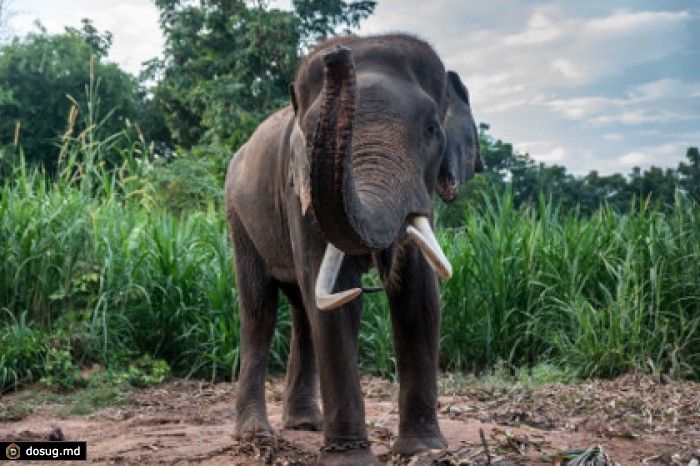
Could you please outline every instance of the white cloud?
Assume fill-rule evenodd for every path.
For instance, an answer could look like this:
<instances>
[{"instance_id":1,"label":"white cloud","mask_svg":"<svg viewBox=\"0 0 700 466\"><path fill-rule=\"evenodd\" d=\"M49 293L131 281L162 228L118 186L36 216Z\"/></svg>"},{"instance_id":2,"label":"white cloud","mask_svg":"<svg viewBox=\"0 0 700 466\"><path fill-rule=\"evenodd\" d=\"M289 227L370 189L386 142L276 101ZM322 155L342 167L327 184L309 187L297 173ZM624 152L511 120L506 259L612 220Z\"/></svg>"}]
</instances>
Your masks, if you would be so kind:
<instances>
[{"instance_id":1,"label":"white cloud","mask_svg":"<svg viewBox=\"0 0 700 466\"><path fill-rule=\"evenodd\" d=\"M107 30L113 32L113 44L110 51L109 58L131 73L138 74L141 67L141 62L160 55L163 42L158 19L158 12L154 4L147 0L122 0L118 2L107 0L73 0L69 2L53 2L45 0L24 0L18 9L17 28L21 34L33 30L33 21L38 18L51 34L63 32L65 26L80 27L81 18L90 18L98 30L103 31Z\"/></svg>"},{"instance_id":2,"label":"white cloud","mask_svg":"<svg viewBox=\"0 0 700 466\"><path fill-rule=\"evenodd\" d=\"M604 110L619 106L623 100L597 96L592 97L581 97L562 99L556 99L546 102L546 106L554 112L568 119L575 120L582 120L599 113Z\"/></svg>"},{"instance_id":3,"label":"white cloud","mask_svg":"<svg viewBox=\"0 0 700 466\"><path fill-rule=\"evenodd\" d=\"M700 116L687 114L660 109L642 109L607 115L602 115L591 118L586 122L590 125L596 127L604 126L616 123L627 125L658 124L663 124L675 122L687 121L700 118Z\"/></svg>"},{"instance_id":4,"label":"white cloud","mask_svg":"<svg viewBox=\"0 0 700 466\"><path fill-rule=\"evenodd\" d=\"M138 75L142 61L161 55L163 41L159 26L159 18L157 9L152 3L141 0L123 0L119 2L112 2L104 0L98 1L93 1L82 7L78 12L79 16L91 18L98 29L113 31L114 35L113 45L108 58L118 63L128 71ZM102 3L101 7L96 7L95 3Z\"/></svg>"},{"instance_id":5,"label":"white cloud","mask_svg":"<svg viewBox=\"0 0 700 466\"><path fill-rule=\"evenodd\" d=\"M628 91L629 101L635 103L662 99L675 98L679 98L683 99L700 97L700 82L692 83L683 82L679 79L664 78L659 80L638 85L631 86Z\"/></svg>"},{"instance_id":6,"label":"white cloud","mask_svg":"<svg viewBox=\"0 0 700 466\"><path fill-rule=\"evenodd\" d=\"M675 142L660 145L641 147L634 151L626 153L617 159L617 162L626 165L647 168L652 165L661 166L675 166L684 159L685 152L688 146L682 142Z\"/></svg>"},{"instance_id":7,"label":"white cloud","mask_svg":"<svg viewBox=\"0 0 700 466\"><path fill-rule=\"evenodd\" d=\"M513 45L518 46L524 44L541 44L551 42L561 36L563 32L560 25L546 14L545 8L536 10L529 21L527 29L520 33L507 36L503 38L503 44L509 46Z\"/></svg>"},{"instance_id":8,"label":"white cloud","mask_svg":"<svg viewBox=\"0 0 700 466\"><path fill-rule=\"evenodd\" d=\"M544 162L549 164L554 163L560 163L566 159L569 153L564 147L555 145L555 144L549 141L530 141L528 142L520 142L514 145L516 152L527 153L535 160L539 162Z\"/></svg>"},{"instance_id":9,"label":"white cloud","mask_svg":"<svg viewBox=\"0 0 700 466\"><path fill-rule=\"evenodd\" d=\"M495 59L502 69L509 69L511 82L527 83L529 89L554 88L565 88L598 81L604 78L622 73L630 67L666 57L680 49L687 34L683 24L689 20L689 14L685 12L672 13L664 12L613 13L606 17L587 20L579 17L567 17L558 8L551 6L537 6L531 14L528 24L518 33L504 36L500 30L482 30L470 32L454 44L460 48L449 55L466 69L475 69L482 74Z\"/></svg>"},{"instance_id":10,"label":"white cloud","mask_svg":"<svg viewBox=\"0 0 700 466\"><path fill-rule=\"evenodd\" d=\"M585 74L572 63L571 61L563 59L557 59L551 62L551 66L554 70L558 72L565 78L573 82L581 82L585 81Z\"/></svg>"},{"instance_id":11,"label":"white cloud","mask_svg":"<svg viewBox=\"0 0 700 466\"><path fill-rule=\"evenodd\" d=\"M644 164L652 163L652 159L650 155L640 152L630 152L618 158L617 162L623 165L634 166L638 166Z\"/></svg>"},{"instance_id":12,"label":"white cloud","mask_svg":"<svg viewBox=\"0 0 700 466\"><path fill-rule=\"evenodd\" d=\"M676 79L665 78L660 80L629 86L626 92L626 97L617 97L613 98L600 96L557 99L546 102L545 106L555 113L567 119L584 121L588 126L599 127L615 124L630 125L655 124L663 124L700 119L700 114L697 110L700 106L700 83L689 83Z\"/></svg>"},{"instance_id":13,"label":"white cloud","mask_svg":"<svg viewBox=\"0 0 700 466\"><path fill-rule=\"evenodd\" d=\"M587 28L598 34L604 34L617 35L627 33L635 33L638 31L653 28L664 27L664 25L675 24L681 21L688 19L689 13L685 11L675 12L663 12L642 11L638 12L618 12L604 18L593 19L587 23Z\"/></svg>"},{"instance_id":14,"label":"white cloud","mask_svg":"<svg viewBox=\"0 0 700 466\"><path fill-rule=\"evenodd\" d=\"M603 135L603 139L607 141L621 141L625 139L625 135L618 133L608 133Z\"/></svg>"}]
</instances>

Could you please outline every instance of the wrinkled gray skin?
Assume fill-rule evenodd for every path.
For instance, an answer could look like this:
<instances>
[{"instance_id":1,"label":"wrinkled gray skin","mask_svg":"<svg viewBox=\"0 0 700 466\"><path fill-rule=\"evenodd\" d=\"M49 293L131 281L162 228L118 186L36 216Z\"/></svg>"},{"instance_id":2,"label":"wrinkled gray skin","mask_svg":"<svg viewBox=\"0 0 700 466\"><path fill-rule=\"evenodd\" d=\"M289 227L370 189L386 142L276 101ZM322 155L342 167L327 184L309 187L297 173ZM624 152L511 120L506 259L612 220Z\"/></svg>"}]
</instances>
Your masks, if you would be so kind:
<instances>
[{"instance_id":1,"label":"wrinkled gray skin","mask_svg":"<svg viewBox=\"0 0 700 466\"><path fill-rule=\"evenodd\" d=\"M285 294L291 306L293 328L284 399L284 428L323 430L326 445L365 440L367 436L357 360L357 345L362 307L362 295L335 310L318 310L314 296L317 275L328 241L346 253L336 284L337 291L361 286L361 275L374 265L378 268L390 306L400 388L399 405L400 425L393 451L405 454L447 446L436 417L440 301L436 274L405 232L407 223L414 215L432 216L435 188L447 202L455 198L457 186L480 169L477 134L464 86L454 72L447 73L434 51L423 42L406 34L363 38L351 37L332 39L317 47L301 64L291 90L293 104L265 120L230 162L225 188L225 204L233 242L240 317L240 369L236 406L236 435L241 436L273 436L266 412L264 381L276 315L278 291ZM321 452L319 462L323 464L372 464L376 462L368 448L339 452ZM316 400L319 381L323 415Z\"/></svg>"}]
</instances>

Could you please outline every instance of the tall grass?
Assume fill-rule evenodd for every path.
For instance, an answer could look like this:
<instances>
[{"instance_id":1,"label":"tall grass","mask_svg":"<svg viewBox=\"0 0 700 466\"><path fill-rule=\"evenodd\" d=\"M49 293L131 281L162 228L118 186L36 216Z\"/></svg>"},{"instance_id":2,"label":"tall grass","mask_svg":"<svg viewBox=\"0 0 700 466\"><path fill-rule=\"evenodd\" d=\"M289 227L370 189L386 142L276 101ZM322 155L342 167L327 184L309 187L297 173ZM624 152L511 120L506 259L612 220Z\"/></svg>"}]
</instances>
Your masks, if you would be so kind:
<instances>
[{"instance_id":1,"label":"tall grass","mask_svg":"<svg viewBox=\"0 0 700 466\"><path fill-rule=\"evenodd\" d=\"M674 211L670 215L642 205L620 215L607 208L588 218L558 211L551 202L541 201L539 209L515 210L509 193L497 197L481 212L469 212L462 228L440 230L439 238L454 266L454 279L442 283L443 309L441 359L448 370L481 370L505 361L514 367L549 362L583 376L613 376L634 368L696 378L700 375L700 227L699 208L679 194ZM47 180L43 174L20 165L13 181L0 187L0 341L0 381L4 387L20 380L36 380L56 337L78 365L96 362L108 365L144 355L167 360L177 374L230 378L238 359L238 323L228 234L223 215L214 208L181 218L157 207L145 208L143 195L125 186L117 171L102 180L113 188L87 191L75 182ZM380 295L367 297L359 354L364 369L390 377L394 363L386 299ZM280 316L271 359L274 371L284 369L291 325L285 302L280 299Z\"/></svg>"},{"instance_id":2,"label":"tall grass","mask_svg":"<svg viewBox=\"0 0 700 466\"><path fill-rule=\"evenodd\" d=\"M105 120L98 121L95 103L99 82L91 72L90 84L86 86L88 107L83 111L75 104L69 116L69 127L62 139L58 173L51 179L41 170L28 168L21 156L13 174L0 185L0 358L0 389L40 378L57 348L74 365L96 363L115 366L144 355L167 360L176 373L187 375L230 376L237 360L238 334L235 287L232 282L232 261L224 217L213 208L182 218L154 204L144 173L149 164L145 142L137 127L103 139L94 136ZM74 136L73 127L79 114L85 114L85 131Z\"/></svg>"},{"instance_id":3,"label":"tall grass","mask_svg":"<svg viewBox=\"0 0 700 466\"><path fill-rule=\"evenodd\" d=\"M700 276L697 272L700 261L700 209L679 192L673 213L665 214L644 204L621 215L606 207L587 219L574 212L559 213L550 202L540 201L539 209L519 211L512 209L512 197L507 193L488 205L482 213L469 213L465 228L443 231L441 238L455 267L455 278L443 284L443 363L450 369L478 369L492 366L499 360L518 365L551 362L574 371L582 376L614 376L634 368L672 373L677 376L699 377L700 372Z\"/></svg>"},{"instance_id":4,"label":"tall grass","mask_svg":"<svg viewBox=\"0 0 700 466\"><path fill-rule=\"evenodd\" d=\"M15 185L2 187L0 207L0 250L4 259L0 266L0 307L4 312L0 319L4 326L25 315L32 325L50 334L66 324L66 316L79 325L76 330L87 333L72 350L80 361L108 364L121 357L146 353L167 360L182 373L230 374L237 347L237 324L230 252L224 219L214 211L179 219L166 212L147 212L139 204L123 199L110 202L86 197L80 190L47 182L34 174L30 179L17 181Z\"/></svg>"},{"instance_id":5,"label":"tall grass","mask_svg":"<svg viewBox=\"0 0 700 466\"><path fill-rule=\"evenodd\" d=\"M69 129L64 136L59 175L50 179L41 170L29 169L20 156L13 175L0 183L0 391L23 382L95 362L112 367L144 356L165 359L176 374L231 378L238 361L238 316L231 252L224 216L215 206L185 215L176 214L154 201L153 185L148 182L148 148L139 132L132 130L100 140L92 134L101 126L92 107L83 112L72 110ZM643 203L622 214L605 207L590 217L559 211L554 203L541 199L538 209L516 210L510 192L487 198L483 210L465 211L463 228L441 229L438 236L455 269L452 280L442 283L443 310L441 360L447 370L477 371L506 363L515 367L548 363L582 376L614 376L634 368L679 376L700 379L700 208L679 193L672 213L664 213ZM395 368L386 298L380 294L367 297L360 338L360 361L365 370L391 377ZM278 325L272 347L272 370L284 370L292 325L286 303L280 298ZM71 131L78 114L86 114L86 131L75 136ZM88 102L100 83L90 80Z\"/></svg>"},{"instance_id":6,"label":"tall grass","mask_svg":"<svg viewBox=\"0 0 700 466\"><path fill-rule=\"evenodd\" d=\"M541 201L539 209L521 210L514 209L509 193L497 197L481 212L469 212L462 228L441 230L438 236L454 266L454 279L442 283L443 309L441 359L448 370L482 370L504 361L516 367L548 362L584 376L613 376L634 368L694 378L700 375L700 226L699 208L679 194L674 211L669 215L641 205L621 215L605 208L590 218L558 211L550 202ZM0 326L0 381L4 386L41 377L41 361L46 358L56 337L78 365L96 362L108 365L144 355L167 360L177 374L230 378L238 359L238 322L228 234L223 215L214 208L180 218L164 210L144 207L144 200L124 186L116 172L106 179L114 188L108 196L63 180L49 181L40 173L20 166L13 181L0 187ZM367 297L360 344L361 363L366 370L388 376L394 372L394 361L386 299L380 295ZM274 371L284 369L291 325L285 302L280 299L280 316L271 359Z\"/></svg>"}]
</instances>

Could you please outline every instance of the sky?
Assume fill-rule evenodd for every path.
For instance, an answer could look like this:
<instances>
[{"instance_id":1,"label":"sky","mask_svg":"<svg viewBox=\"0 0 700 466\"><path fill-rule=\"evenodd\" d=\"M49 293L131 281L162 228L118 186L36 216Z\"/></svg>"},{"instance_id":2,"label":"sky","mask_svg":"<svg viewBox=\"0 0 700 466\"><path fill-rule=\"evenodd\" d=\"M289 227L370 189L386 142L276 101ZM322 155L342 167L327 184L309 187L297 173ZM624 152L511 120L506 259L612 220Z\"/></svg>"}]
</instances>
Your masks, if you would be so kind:
<instances>
[{"instance_id":1,"label":"sky","mask_svg":"<svg viewBox=\"0 0 700 466\"><path fill-rule=\"evenodd\" d=\"M700 145L700 1L690 0L542 0L379 0L375 14L363 23L360 34L402 31L416 34L432 44L450 70L457 71L468 88L476 121L489 123L491 136L512 143L517 151L529 153L535 161L566 166L568 171L581 176L595 169L601 174L630 173L634 166L676 167L685 157L686 148ZM114 40L109 58L136 75L142 62L161 54L162 44L157 11L150 0L15 0L10 2L15 14L10 25L20 32L30 31L36 18L51 32L61 32L65 25L79 27L81 18L89 17L98 29L112 31ZM289 7L289 0L272 0L272 6Z\"/></svg>"}]
</instances>

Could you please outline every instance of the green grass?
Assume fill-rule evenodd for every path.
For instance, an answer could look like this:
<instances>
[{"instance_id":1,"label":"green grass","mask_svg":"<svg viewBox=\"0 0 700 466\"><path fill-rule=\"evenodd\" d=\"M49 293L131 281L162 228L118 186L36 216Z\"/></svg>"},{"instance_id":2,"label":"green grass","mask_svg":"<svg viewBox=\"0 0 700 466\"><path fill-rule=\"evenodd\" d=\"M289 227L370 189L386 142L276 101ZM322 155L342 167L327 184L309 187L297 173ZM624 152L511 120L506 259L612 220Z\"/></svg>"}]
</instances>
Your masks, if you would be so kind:
<instances>
[{"instance_id":1,"label":"green grass","mask_svg":"<svg viewBox=\"0 0 700 466\"><path fill-rule=\"evenodd\" d=\"M0 188L0 249L5 259L0 266L0 386L7 387L42 379L70 388L72 371L87 364L115 365L146 355L167 361L175 374L231 378L238 360L238 318L228 234L223 215L214 208L181 217L157 207L145 208L143 198L126 190L118 179L110 177L111 194L87 192L77 183L47 181L41 174L21 167L14 181ZM642 206L621 214L605 208L589 218L561 212L544 200L538 210L516 210L507 192L480 212L465 212L465 227L441 230L438 235L454 267L454 279L442 283L443 307L441 362L451 371L484 371L502 360L514 368L548 363L580 376L614 376L632 369L669 373L678 377L698 378L700 363L700 220L699 208L679 195L675 210L670 215ZM365 370L390 377L395 369L386 299L377 295L367 297L360 344L360 359ZM278 327L272 349L271 370L284 370L291 326L286 303L281 299Z\"/></svg>"},{"instance_id":2,"label":"green grass","mask_svg":"<svg viewBox=\"0 0 700 466\"><path fill-rule=\"evenodd\" d=\"M95 363L117 370L141 359L164 360L175 375L231 378L239 362L237 300L227 225L218 202L197 200L198 210L183 211L181 203L163 202L163 177L153 176L145 142L127 132L99 141L88 132L64 138L59 174L50 180L42 171L28 168L18 151L15 172L0 183L0 390L40 380L50 387L71 388L78 382L78 371ZM511 192L485 197L482 208L463 211L464 227L439 230L438 237L453 265L454 278L441 284L443 309L441 361L446 370L489 373L501 363L515 374L546 379L548 373L582 377L611 377L633 369L667 374L680 378L700 379L700 208L680 193L670 214L644 204L621 213L605 207L590 217L560 211L554 203L541 200L538 209L515 209ZM390 319L384 295L367 295L358 351L363 369L390 378L395 372ZM271 371L285 370L292 324L286 302L280 298L278 323L272 346ZM101 161L116 151L123 158L122 166L106 168ZM85 127L98 128L100 123L88 121ZM366 284L376 283L376 275L369 275Z\"/></svg>"},{"instance_id":3,"label":"green grass","mask_svg":"<svg viewBox=\"0 0 700 466\"><path fill-rule=\"evenodd\" d=\"M116 365L146 355L167 361L175 374L231 378L238 360L238 325L236 296L227 228L222 214L214 208L180 217L160 207L146 208L139 195L126 192L118 179L109 179L111 194L87 192L74 183L50 181L22 167L14 181L0 188L0 249L5 259L0 266L0 386L42 380L70 388L72 372L88 364ZM463 228L441 230L438 235L454 267L454 279L442 283L443 307L441 362L451 371L483 371L502 361L515 368L547 363L582 376L612 377L632 369L669 373L678 377L698 378L700 363L700 219L699 208L679 195L675 210L670 215L642 206L621 214L605 208L589 218L559 211L550 203L542 202L539 210L516 210L507 192L480 212L467 212ZM395 369L386 299L377 295L367 297L360 344L360 359L365 370L390 377ZM272 370L284 370L291 326L286 303L281 298L279 320L271 357Z\"/></svg>"},{"instance_id":4,"label":"green grass","mask_svg":"<svg viewBox=\"0 0 700 466\"><path fill-rule=\"evenodd\" d=\"M538 210L517 211L512 208L512 199L507 192L482 212L467 212L465 228L445 231L440 235L455 268L454 278L443 284L444 315L442 356L445 367L456 370L489 368L501 359L516 367L548 362L574 371L577 375L611 377L633 369L660 371L680 377L699 377L700 275L695 272L700 255L700 210L679 192L673 213L666 214L643 205L621 214L606 208L586 219L574 212L560 213L549 203L542 201Z\"/></svg>"}]
</instances>

